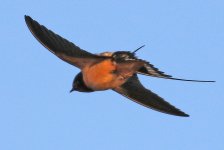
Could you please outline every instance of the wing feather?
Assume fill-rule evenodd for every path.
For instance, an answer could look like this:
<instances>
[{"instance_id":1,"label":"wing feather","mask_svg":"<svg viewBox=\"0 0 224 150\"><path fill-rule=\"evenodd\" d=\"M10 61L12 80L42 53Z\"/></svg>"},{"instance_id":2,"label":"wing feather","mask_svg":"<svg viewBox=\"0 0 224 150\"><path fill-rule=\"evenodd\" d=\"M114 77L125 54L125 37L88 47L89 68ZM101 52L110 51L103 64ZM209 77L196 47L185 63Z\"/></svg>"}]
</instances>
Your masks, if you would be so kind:
<instances>
[{"instance_id":1,"label":"wing feather","mask_svg":"<svg viewBox=\"0 0 224 150\"><path fill-rule=\"evenodd\" d=\"M188 117L189 115L180 110L167 102L162 98L158 96L158 95L147 89L141 84L137 77L137 75L134 75L134 76L128 79L128 81L121 86L114 89L113 90L126 97L142 105L161 112L168 114L179 116Z\"/></svg>"},{"instance_id":2,"label":"wing feather","mask_svg":"<svg viewBox=\"0 0 224 150\"><path fill-rule=\"evenodd\" d=\"M69 63L70 64L80 68L81 70L86 64L91 63L95 63L98 61L100 61L105 59L108 57L95 55L84 50L80 48L71 42L67 40L59 35L48 29L44 26L39 24L38 22L34 20L30 17L29 16L25 16L25 20L27 25L31 32L38 41L45 47L50 51L61 59Z\"/></svg>"}]
</instances>

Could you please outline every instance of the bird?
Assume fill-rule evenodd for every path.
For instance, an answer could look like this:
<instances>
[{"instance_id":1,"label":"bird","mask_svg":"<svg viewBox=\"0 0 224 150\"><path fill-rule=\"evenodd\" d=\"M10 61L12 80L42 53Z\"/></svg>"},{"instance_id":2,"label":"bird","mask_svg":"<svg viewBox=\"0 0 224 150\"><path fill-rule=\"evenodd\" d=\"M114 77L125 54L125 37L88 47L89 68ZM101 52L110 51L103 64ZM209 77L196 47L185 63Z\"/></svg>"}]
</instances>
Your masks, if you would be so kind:
<instances>
[{"instance_id":1,"label":"bird","mask_svg":"<svg viewBox=\"0 0 224 150\"><path fill-rule=\"evenodd\" d=\"M145 60L140 59L136 56L136 52L140 49L144 47L144 45L133 51L126 51L104 52L98 54L94 54L82 49L73 43L50 30L43 25L40 24L29 16L25 15L25 20L26 24L30 31L37 40L46 48L51 52L62 60L80 69L81 70L75 77L72 84L72 88L70 92L76 91L81 92L91 92L108 90L112 90L126 97L131 100L144 106L160 112L165 113L171 115L185 117L189 117L189 115L172 105L165 100L161 97L143 86L138 77L138 74L142 74L148 76L167 79L186 81L199 82L213 82L215 81L194 80L182 79L178 78L174 78L170 75L168 75L161 71L149 62Z\"/></svg>"}]
</instances>

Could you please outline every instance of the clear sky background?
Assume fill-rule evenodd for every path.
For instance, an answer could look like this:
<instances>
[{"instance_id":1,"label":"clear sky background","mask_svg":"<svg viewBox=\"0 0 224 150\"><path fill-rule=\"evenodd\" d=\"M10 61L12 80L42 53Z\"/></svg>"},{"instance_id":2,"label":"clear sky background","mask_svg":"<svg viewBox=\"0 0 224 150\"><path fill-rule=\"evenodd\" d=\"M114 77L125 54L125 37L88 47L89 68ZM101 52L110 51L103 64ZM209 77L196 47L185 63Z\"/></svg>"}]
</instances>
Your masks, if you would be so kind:
<instances>
[{"instance_id":1,"label":"clear sky background","mask_svg":"<svg viewBox=\"0 0 224 150\"><path fill-rule=\"evenodd\" d=\"M224 47L224 2L220 0L129 0L112 0L108 1L98 0L72 0L68 1L56 0L29 0L2 0L0 7L0 18L1 22L0 35L0 66L1 70L0 77L0 149L5 150L130 150L200 150L224 150L224 145ZM112 91L95 92L90 94L75 92L69 93L73 79L79 70L55 57L38 42L31 34L24 21L25 14L30 16L34 19L83 48L93 53L99 53L104 51L127 50L133 50L145 43L146 47L137 53L138 57L149 61L161 70L176 77L195 79L216 80L216 83L195 83L175 81L142 76L140 78L144 85L183 111L191 115L189 118L184 118L163 114L141 106Z\"/></svg>"}]
</instances>

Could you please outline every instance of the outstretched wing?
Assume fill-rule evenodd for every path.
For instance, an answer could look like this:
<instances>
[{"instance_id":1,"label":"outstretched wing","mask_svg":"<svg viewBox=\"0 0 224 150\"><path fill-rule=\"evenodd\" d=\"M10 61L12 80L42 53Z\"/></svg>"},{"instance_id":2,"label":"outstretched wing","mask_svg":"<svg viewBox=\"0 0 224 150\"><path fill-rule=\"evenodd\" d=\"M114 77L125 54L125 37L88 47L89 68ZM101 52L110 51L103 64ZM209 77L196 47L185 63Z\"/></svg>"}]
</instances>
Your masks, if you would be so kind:
<instances>
[{"instance_id":1,"label":"outstretched wing","mask_svg":"<svg viewBox=\"0 0 224 150\"><path fill-rule=\"evenodd\" d=\"M29 16L25 16L25 20L27 25L31 32L40 43L44 46L50 51L61 59L81 69L86 65L90 63L95 63L96 61L100 61L106 58L105 56L100 56L92 54L84 50L83 50L71 42L56 34L52 31L48 29L44 26L39 24L38 22L34 20L30 17Z\"/></svg>"},{"instance_id":2,"label":"outstretched wing","mask_svg":"<svg viewBox=\"0 0 224 150\"><path fill-rule=\"evenodd\" d=\"M147 89L142 85L138 79L137 75L134 75L134 76L128 79L128 81L121 86L114 89L113 90L126 97L140 104L155 110L165 113L178 116L188 117L189 115L176 108L154 93Z\"/></svg>"}]
</instances>

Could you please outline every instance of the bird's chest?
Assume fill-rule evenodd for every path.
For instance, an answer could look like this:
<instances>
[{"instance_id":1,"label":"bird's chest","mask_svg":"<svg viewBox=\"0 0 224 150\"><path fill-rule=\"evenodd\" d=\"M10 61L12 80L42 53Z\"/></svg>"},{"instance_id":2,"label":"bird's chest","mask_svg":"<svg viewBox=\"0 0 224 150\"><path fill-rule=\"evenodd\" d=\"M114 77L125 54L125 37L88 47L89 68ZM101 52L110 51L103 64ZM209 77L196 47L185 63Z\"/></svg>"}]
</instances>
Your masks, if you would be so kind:
<instances>
[{"instance_id":1,"label":"bird's chest","mask_svg":"<svg viewBox=\"0 0 224 150\"><path fill-rule=\"evenodd\" d=\"M83 79L86 85L90 88L94 90L105 90L114 88L123 84L123 81L114 73L113 73L116 69L116 65L110 60L106 60L97 64L87 67L82 70L83 74Z\"/></svg>"}]
</instances>

